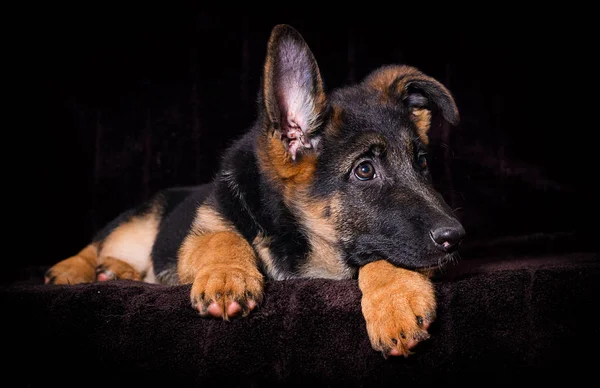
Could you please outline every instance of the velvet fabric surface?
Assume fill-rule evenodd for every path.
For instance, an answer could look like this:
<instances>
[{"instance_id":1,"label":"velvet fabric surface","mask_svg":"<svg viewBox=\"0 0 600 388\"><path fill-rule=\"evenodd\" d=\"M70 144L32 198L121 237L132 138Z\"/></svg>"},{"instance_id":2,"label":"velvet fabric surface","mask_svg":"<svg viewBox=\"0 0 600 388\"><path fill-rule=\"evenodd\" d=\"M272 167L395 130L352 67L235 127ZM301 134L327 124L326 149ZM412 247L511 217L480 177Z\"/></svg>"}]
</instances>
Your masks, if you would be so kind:
<instances>
[{"instance_id":1,"label":"velvet fabric surface","mask_svg":"<svg viewBox=\"0 0 600 388\"><path fill-rule=\"evenodd\" d=\"M246 319L235 319L229 322L202 318L189 306L189 285L167 286L125 281L68 286L44 286L35 274L27 281L3 286L0 299L3 311L5 369L2 377L21 386L46 386L53 381L61 386L117 385L224 386L310 385L325 386L424 386L446 384L481 386L527 383L583 382L595 375L600 328L593 320L600 288L600 262L596 253L581 252L521 257L517 260L488 259L466 260L448 268L434 279L439 304L437 321L430 327L431 338L417 346L412 356L386 359L371 349L360 307L360 291L355 280L295 280L267 282L265 302Z\"/></svg>"}]
</instances>

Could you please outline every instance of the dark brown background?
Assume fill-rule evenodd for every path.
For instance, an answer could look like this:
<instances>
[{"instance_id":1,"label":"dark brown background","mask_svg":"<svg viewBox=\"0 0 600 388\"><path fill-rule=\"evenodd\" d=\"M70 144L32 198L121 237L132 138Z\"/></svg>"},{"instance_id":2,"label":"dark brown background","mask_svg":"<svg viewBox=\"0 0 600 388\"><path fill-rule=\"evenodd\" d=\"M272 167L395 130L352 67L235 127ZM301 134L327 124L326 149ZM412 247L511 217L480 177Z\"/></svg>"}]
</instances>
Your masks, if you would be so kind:
<instances>
[{"instance_id":1,"label":"dark brown background","mask_svg":"<svg viewBox=\"0 0 600 388\"><path fill-rule=\"evenodd\" d=\"M105 222L164 187L195 184L209 180L215 173L220 152L251 124L268 35L274 24L289 23L301 32L315 54L328 89L358 81L379 65L394 63L412 64L445 83L454 94L462 116L462 124L448 132L439 131L432 133L435 181L463 220L471 242L506 236L587 232L593 219L591 174L596 174L590 126L574 123L585 114L580 106L583 97L574 90L587 78L579 69L582 51L573 47L572 36L580 42L587 35L565 29L562 15L497 15L493 10L473 16L433 18L423 5L419 13L384 10L347 15L304 10L251 13L201 9L167 3L137 9L92 2L80 7L40 10L22 25L32 43L21 47L26 79L35 81L23 104L27 111L23 125L16 128L30 166L20 178L32 199L26 199L30 213L20 219L19 229L43 249L21 256L15 265L48 264L76 253Z\"/></svg>"}]
</instances>

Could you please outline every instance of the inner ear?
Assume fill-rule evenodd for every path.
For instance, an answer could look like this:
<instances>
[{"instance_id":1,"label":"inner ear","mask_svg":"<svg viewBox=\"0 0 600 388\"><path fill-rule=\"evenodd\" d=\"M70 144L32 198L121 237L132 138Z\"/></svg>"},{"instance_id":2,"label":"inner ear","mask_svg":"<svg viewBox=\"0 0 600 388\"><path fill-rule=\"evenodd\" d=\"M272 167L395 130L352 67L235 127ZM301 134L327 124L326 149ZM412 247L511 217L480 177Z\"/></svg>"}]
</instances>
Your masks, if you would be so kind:
<instances>
[{"instance_id":1,"label":"inner ear","mask_svg":"<svg viewBox=\"0 0 600 388\"><path fill-rule=\"evenodd\" d=\"M430 109L429 105L430 101L425 94L414 88L409 85L407 88L407 92L403 102L410 109Z\"/></svg>"},{"instance_id":2,"label":"inner ear","mask_svg":"<svg viewBox=\"0 0 600 388\"><path fill-rule=\"evenodd\" d=\"M301 35L292 27L285 25L278 25L272 31L267 50L267 56L264 68L263 84L264 105L268 120L267 126L271 129L279 132L283 143L292 159L296 159L297 153L303 149L314 148L318 142L316 135L321 123L326 103L324 88L317 63L311 51Z\"/></svg>"}]
</instances>

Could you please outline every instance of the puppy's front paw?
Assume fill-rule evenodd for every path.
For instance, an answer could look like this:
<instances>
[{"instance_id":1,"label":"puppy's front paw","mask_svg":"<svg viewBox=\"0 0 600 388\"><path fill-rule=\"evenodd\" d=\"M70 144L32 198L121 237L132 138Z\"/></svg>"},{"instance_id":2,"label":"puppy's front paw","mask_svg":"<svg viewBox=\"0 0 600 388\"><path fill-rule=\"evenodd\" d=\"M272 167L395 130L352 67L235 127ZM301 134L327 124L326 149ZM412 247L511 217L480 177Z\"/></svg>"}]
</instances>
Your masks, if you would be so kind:
<instances>
[{"instance_id":1,"label":"puppy's front paw","mask_svg":"<svg viewBox=\"0 0 600 388\"><path fill-rule=\"evenodd\" d=\"M204 268L197 274L192 286L191 297L192 306L198 310L202 316L211 316L227 320L238 315L247 316L263 299L263 277L256 267L243 267L235 265L215 265Z\"/></svg>"},{"instance_id":2,"label":"puppy's front paw","mask_svg":"<svg viewBox=\"0 0 600 388\"><path fill-rule=\"evenodd\" d=\"M402 355L406 357L411 354L411 350L420 342L429 338L427 330L431 322L435 319L436 307L435 292L432 284L427 277L419 273L399 268L385 261L378 261L366 265L359 271L359 285L363 294L361 303L369 337L373 348L383 353L385 357Z\"/></svg>"}]
</instances>

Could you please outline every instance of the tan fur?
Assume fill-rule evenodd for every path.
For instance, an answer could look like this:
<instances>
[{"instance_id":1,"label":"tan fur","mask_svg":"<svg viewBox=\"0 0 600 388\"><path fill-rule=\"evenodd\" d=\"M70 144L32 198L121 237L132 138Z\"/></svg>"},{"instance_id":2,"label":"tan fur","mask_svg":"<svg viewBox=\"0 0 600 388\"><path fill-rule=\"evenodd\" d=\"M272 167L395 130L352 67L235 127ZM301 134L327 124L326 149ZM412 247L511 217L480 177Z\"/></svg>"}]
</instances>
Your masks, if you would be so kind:
<instances>
[{"instance_id":1,"label":"tan fur","mask_svg":"<svg viewBox=\"0 0 600 388\"><path fill-rule=\"evenodd\" d=\"M431 122L431 111L427 109L413 109L411 112L411 118L415 124L417 129L417 133L421 140L425 144L429 144L428 132L430 128Z\"/></svg>"},{"instance_id":2,"label":"tan fur","mask_svg":"<svg viewBox=\"0 0 600 388\"><path fill-rule=\"evenodd\" d=\"M324 216L324 210L329 204L325 202L317 202L311 198L308 191L313 180L317 158L315 153L306 153L294 161L289 156L277 135L270 135L265 140L262 147L258 151L260 168L263 172L282 192L284 202L299 218L308 238L311 247L308 259L301 271L303 276L314 277L334 278L338 279L351 277L352 273L344 263L337 245L338 241L333 220L327 220ZM263 241L262 241L260 258L267 268L275 268L271 262L270 253L266 253L268 244Z\"/></svg>"},{"instance_id":3,"label":"tan fur","mask_svg":"<svg viewBox=\"0 0 600 388\"><path fill-rule=\"evenodd\" d=\"M338 239L332 219L327 219L323 216L326 203L311 203L306 197L306 202L310 206L299 206L295 207L296 212L300 214L300 221L307 235L310 246L310 251L306 262L300 270L302 277L341 279L352 277L353 272L343 261L341 253L337 247ZM276 265L269 249L270 239L260 234L253 240L253 246L257 253L260 260L269 276L277 280L285 280L284 276L278 272Z\"/></svg>"},{"instance_id":4,"label":"tan fur","mask_svg":"<svg viewBox=\"0 0 600 388\"><path fill-rule=\"evenodd\" d=\"M276 131L272 131L271 134L264 135L258 152L258 156L260 167L264 174L283 191L283 196L289 198L296 189L300 186L305 186L311 182L316 165L316 156L312 151L301 155L297 160L293 161L281 141L280 136Z\"/></svg>"},{"instance_id":5,"label":"tan fur","mask_svg":"<svg viewBox=\"0 0 600 388\"><path fill-rule=\"evenodd\" d=\"M246 306L250 299L258 303L262 300L263 284L263 277L258 269L256 256L252 248L244 238L234 231L222 231L218 232L210 232L199 235L194 234L188 235L182 246L178 263L178 273L181 283L192 283L191 298L192 305L204 315L210 303L216 302L220 307L224 319L228 319L227 309L230 303L234 301Z\"/></svg>"},{"instance_id":6,"label":"tan fur","mask_svg":"<svg viewBox=\"0 0 600 388\"><path fill-rule=\"evenodd\" d=\"M144 281L150 282L154 277L151 256L152 247L158 231L159 219L156 210L148 214L143 216L133 218L129 221L119 226L109 234L102 244L98 257L98 265L103 264L106 258L118 259L128 264L135 271L139 274Z\"/></svg>"},{"instance_id":7,"label":"tan fur","mask_svg":"<svg viewBox=\"0 0 600 388\"><path fill-rule=\"evenodd\" d=\"M345 263L338 247L339 237L335 227L335 221L339 215L338 206L338 201L336 197L326 202L317 202L304 195L303 201L296 201L296 203L302 203L306 205L297 206L297 209L300 214L300 220L308 236L308 240L311 248L308 259L301 270L303 276L307 277L341 279L353 277L354 272ZM325 209L329 207L329 217L325 217Z\"/></svg>"},{"instance_id":8,"label":"tan fur","mask_svg":"<svg viewBox=\"0 0 600 388\"><path fill-rule=\"evenodd\" d=\"M271 254L269 247L270 242L270 238L265 237L260 233L253 241L253 246L268 276L276 280L284 280L287 278L283 274L278 271L275 261Z\"/></svg>"},{"instance_id":9,"label":"tan fur","mask_svg":"<svg viewBox=\"0 0 600 388\"><path fill-rule=\"evenodd\" d=\"M344 113L343 108L337 105L333 105L331 119L328 126L326 128L328 135L334 135L339 133L344 120Z\"/></svg>"},{"instance_id":10,"label":"tan fur","mask_svg":"<svg viewBox=\"0 0 600 388\"><path fill-rule=\"evenodd\" d=\"M414 67L402 65L390 66L375 72L365 79L364 83L368 87L381 93L382 101L386 103L390 102L394 104L398 103L398 97L405 93L406 87L410 82L419 80L432 82L438 84L442 89L447 91L446 88L433 78L426 75Z\"/></svg>"},{"instance_id":11,"label":"tan fur","mask_svg":"<svg viewBox=\"0 0 600 388\"><path fill-rule=\"evenodd\" d=\"M75 284L93 282L95 279L95 271L97 264L97 244L89 244L77 254L59 262L52 267L47 273L45 277L45 283L62 284Z\"/></svg>"},{"instance_id":12,"label":"tan fur","mask_svg":"<svg viewBox=\"0 0 600 388\"><path fill-rule=\"evenodd\" d=\"M190 232L183 242L179 252L177 270L180 283L192 283L192 288L190 296L192 304L201 314L205 314L209 305L215 301L220 307L224 319L228 319L227 308L234 301L247 306L250 300L258 303L262 300L263 278L258 269L256 254L248 242L236 231L234 226L228 221L224 220L218 212L208 204L204 204L198 209Z\"/></svg>"},{"instance_id":13,"label":"tan fur","mask_svg":"<svg viewBox=\"0 0 600 388\"><path fill-rule=\"evenodd\" d=\"M222 216L211 206L207 204L204 204L197 209L195 218L192 227L191 234L200 234L209 232L228 231L234 230L234 226L228 221L224 220Z\"/></svg>"},{"instance_id":14,"label":"tan fur","mask_svg":"<svg viewBox=\"0 0 600 388\"><path fill-rule=\"evenodd\" d=\"M420 341L429 337L426 328L435 317L436 301L433 286L429 279L423 274L396 267L386 261L374 261L360 268L358 279L360 288L363 294L361 303L362 309L367 325L367 330L373 348L387 354L394 348L400 355L409 356L410 348Z\"/></svg>"},{"instance_id":15,"label":"tan fur","mask_svg":"<svg viewBox=\"0 0 600 388\"><path fill-rule=\"evenodd\" d=\"M264 77L263 88L263 96L268 96L273 95L271 91L273 86L272 83L272 78L268 75L272 74L273 63L274 59L269 54L269 50L272 46L273 37L268 41L267 52L267 56L264 64L263 71ZM270 107L267 108L268 113L272 113L269 110Z\"/></svg>"}]
</instances>

